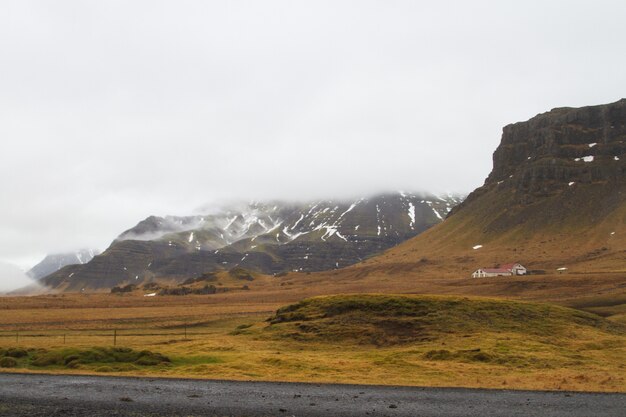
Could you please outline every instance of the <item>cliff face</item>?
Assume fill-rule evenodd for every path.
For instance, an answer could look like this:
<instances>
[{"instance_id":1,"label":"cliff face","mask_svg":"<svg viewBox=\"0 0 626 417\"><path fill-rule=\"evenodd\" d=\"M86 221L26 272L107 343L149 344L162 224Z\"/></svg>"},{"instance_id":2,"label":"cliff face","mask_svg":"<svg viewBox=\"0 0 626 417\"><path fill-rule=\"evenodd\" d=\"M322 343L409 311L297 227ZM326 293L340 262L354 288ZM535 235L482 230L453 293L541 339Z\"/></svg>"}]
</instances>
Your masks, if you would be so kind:
<instances>
[{"instance_id":1,"label":"cliff face","mask_svg":"<svg viewBox=\"0 0 626 417\"><path fill-rule=\"evenodd\" d=\"M515 192L511 204L531 204L545 197L559 195L575 185L590 184L601 184L626 182L626 98L611 104L576 108L560 108L538 115L527 121L511 124L504 127L501 143L493 155L493 170L486 180L484 186L477 189L454 212L461 210L479 196L495 188Z\"/></svg>"},{"instance_id":2,"label":"cliff face","mask_svg":"<svg viewBox=\"0 0 626 417\"><path fill-rule=\"evenodd\" d=\"M452 210L443 223L390 250L366 266L378 271L401 270L416 277L431 276L468 277L476 268L517 261L532 269L556 272L557 268L567 267L570 272L623 272L626 255L626 99L611 104L580 108L559 108L537 116L527 121L508 125L504 129L501 143L493 155L494 167L484 184L469 195L465 201Z\"/></svg>"}]
</instances>

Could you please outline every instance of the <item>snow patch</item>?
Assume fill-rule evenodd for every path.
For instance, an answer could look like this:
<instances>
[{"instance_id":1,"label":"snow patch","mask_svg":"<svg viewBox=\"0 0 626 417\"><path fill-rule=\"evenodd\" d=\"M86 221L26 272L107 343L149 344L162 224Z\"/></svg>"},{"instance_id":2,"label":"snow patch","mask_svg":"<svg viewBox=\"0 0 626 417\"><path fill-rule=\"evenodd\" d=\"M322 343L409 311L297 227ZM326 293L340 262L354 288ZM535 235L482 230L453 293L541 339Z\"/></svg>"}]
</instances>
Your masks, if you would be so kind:
<instances>
[{"instance_id":1,"label":"snow patch","mask_svg":"<svg viewBox=\"0 0 626 417\"><path fill-rule=\"evenodd\" d=\"M593 143L588 144L588 147L591 148L592 148L598 144L595 142Z\"/></svg>"},{"instance_id":2,"label":"snow patch","mask_svg":"<svg viewBox=\"0 0 626 417\"><path fill-rule=\"evenodd\" d=\"M298 225L304 218L304 214L301 214L300 218L297 220L291 228L291 230L295 229Z\"/></svg>"},{"instance_id":3,"label":"snow patch","mask_svg":"<svg viewBox=\"0 0 626 417\"><path fill-rule=\"evenodd\" d=\"M342 219L346 214L353 210L356 206L358 204L362 201L360 200L352 204L351 205L348 209L339 216L338 220Z\"/></svg>"},{"instance_id":4,"label":"snow patch","mask_svg":"<svg viewBox=\"0 0 626 417\"><path fill-rule=\"evenodd\" d=\"M575 182L570 182L569 181L568 186L572 187L571 186L575 184Z\"/></svg>"},{"instance_id":5,"label":"snow patch","mask_svg":"<svg viewBox=\"0 0 626 417\"><path fill-rule=\"evenodd\" d=\"M237 218L237 216L234 216L231 220L230 219L228 223L225 227L224 230L228 230L233 223L234 223Z\"/></svg>"},{"instance_id":6,"label":"snow patch","mask_svg":"<svg viewBox=\"0 0 626 417\"><path fill-rule=\"evenodd\" d=\"M151 293L147 294L144 294L144 297L153 297L157 295L157 293Z\"/></svg>"},{"instance_id":7,"label":"snow patch","mask_svg":"<svg viewBox=\"0 0 626 417\"><path fill-rule=\"evenodd\" d=\"M289 233L288 229L288 225L283 228L283 232L290 240L294 240L300 236L307 233L308 232L302 232L293 234Z\"/></svg>"},{"instance_id":8,"label":"snow patch","mask_svg":"<svg viewBox=\"0 0 626 417\"><path fill-rule=\"evenodd\" d=\"M440 220L444 221L443 220L443 218L438 212L435 208L432 208L432 209L434 213L439 219Z\"/></svg>"},{"instance_id":9,"label":"snow patch","mask_svg":"<svg viewBox=\"0 0 626 417\"><path fill-rule=\"evenodd\" d=\"M479 244L474 246L473 245L473 250L477 250L482 248L484 246Z\"/></svg>"},{"instance_id":10,"label":"snow patch","mask_svg":"<svg viewBox=\"0 0 626 417\"><path fill-rule=\"evenodd\" d=\"M190 243L192 243L194 239L194 232L191 232L189 236L188 241Z\"/></svg>"},{"instance_id":11,"label":"snow patch","mask_svg":"<svg viewBox=\"0 0 626 417\"><path fill-rule=\"evenodd\" d=\"M620 159L618 156L614 156L614 160L617 161L621 160Z\"/></svg>"},{"instance_id":12,"label":"snow patch","mask_svg":"<svg viewBox=\"0 0 626 417\"><path fill-rule=\"evenodd\" d=\"M410 201L409 204L408 214L411 220L410 223L410 227L414 229L415 221L415 207Z\"/></svg>"}]
</instances>

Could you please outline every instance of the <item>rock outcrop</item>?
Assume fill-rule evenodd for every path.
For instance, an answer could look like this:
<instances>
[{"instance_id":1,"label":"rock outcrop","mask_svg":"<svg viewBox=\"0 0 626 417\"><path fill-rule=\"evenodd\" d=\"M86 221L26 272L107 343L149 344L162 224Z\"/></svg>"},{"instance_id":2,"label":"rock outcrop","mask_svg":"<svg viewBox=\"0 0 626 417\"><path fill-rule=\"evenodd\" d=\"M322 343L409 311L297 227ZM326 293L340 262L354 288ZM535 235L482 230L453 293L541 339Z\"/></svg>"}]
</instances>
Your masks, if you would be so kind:
<instances>
[{"instance_id":1,"label":"rock outcrop","mask_svg":"<svg viewBox=\"0 0 626 417\"><path fill-rule=\"evenodd\" d=\"M528 121L511 124L504 127L501 143L493 155L493 170L486 180L484 185L470 194L464 203L457 207L455 211L460 210L479 196L494 188L516 192L512 204L531 204L545 197L567 192L572 186L583 184L602 184L626 181L626 98L611 104L576 108L557 108L534 117Z\"/></svg>"}]
</instances>

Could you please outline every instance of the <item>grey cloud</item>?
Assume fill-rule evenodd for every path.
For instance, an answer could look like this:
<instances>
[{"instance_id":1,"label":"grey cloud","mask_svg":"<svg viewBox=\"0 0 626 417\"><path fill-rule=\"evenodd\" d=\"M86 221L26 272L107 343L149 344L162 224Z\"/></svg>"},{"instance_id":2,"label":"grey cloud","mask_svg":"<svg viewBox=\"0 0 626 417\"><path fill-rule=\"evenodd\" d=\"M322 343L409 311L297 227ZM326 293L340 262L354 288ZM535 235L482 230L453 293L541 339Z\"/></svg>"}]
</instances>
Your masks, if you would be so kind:
<instances>
[{"instance_id":1,"label":"grey cloud","mask_svg":"<svg viewBox=\"0 0 626 417\"><path fill-rule=\"evenodd\" d=\"M577 106L615 101L625 92L623 41L626 36L626 4L620 1L489 2L275 1L212 2L194 1L70 1L19 1L2 2L0 12L0 259L26 265L48 253L87 247L103 249L122 231L151 214L188 214L207 203L231 199L302 199L364 195L397 189L466 192L481 184L491 168L491 154L498 144L502 126L559 106Z\"/></svg>"}]
</instances>

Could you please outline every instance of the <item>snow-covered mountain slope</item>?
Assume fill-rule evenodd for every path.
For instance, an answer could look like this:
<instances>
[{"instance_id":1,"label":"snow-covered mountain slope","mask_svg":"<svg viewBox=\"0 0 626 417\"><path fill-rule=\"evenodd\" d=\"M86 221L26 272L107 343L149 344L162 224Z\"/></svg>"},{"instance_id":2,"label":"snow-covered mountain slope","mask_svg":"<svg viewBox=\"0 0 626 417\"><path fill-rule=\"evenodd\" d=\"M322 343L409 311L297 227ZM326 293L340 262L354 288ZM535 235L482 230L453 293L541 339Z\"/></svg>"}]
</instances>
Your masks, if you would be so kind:
<instances>
[{"instance_id":1,"label":"snow-covered mountain slope","mask_svg":"<svg viewBox=\"0 0 626 417\"><path fill-rule=\"evenodd\" d=\"M30 277L37 280L55 272L66 266L78 264L79 265L85 264L90 261L99 253L97 250L90 249L86 249L70 253L54 254L48 255L40 262L29 270L26 274Z\"/></svg>"},{"instance_id":2,"label":"snow-covered mountain slope","mask_svg":"<svg viewBox=\"0 0 626 417\"><path fill-rule=\"evenodd\" d=\"M105 288L125 282L138 282L157 279L184 279L219 269L229 269L238 266L265 273L275 273L294 270L307 272L332 269L347 266L379 253L418 234L443 220L453 207L462 201L462 197L453 195L437 196L420 193L398 192L348 201L325 200L305 203L282 202L252 203L232 206L203 215L180 217L149 217L134 227L122 233L104 253L85 265L66 268L45 278L46 285L74 290Z\"/></svg>"}]
</instances>

